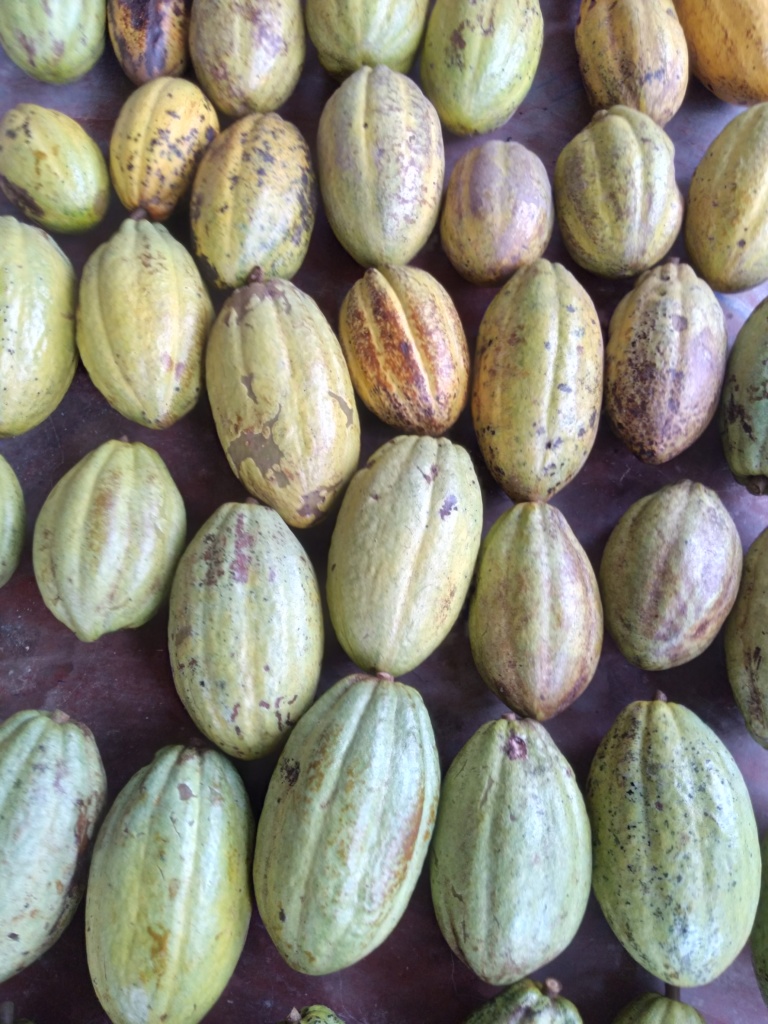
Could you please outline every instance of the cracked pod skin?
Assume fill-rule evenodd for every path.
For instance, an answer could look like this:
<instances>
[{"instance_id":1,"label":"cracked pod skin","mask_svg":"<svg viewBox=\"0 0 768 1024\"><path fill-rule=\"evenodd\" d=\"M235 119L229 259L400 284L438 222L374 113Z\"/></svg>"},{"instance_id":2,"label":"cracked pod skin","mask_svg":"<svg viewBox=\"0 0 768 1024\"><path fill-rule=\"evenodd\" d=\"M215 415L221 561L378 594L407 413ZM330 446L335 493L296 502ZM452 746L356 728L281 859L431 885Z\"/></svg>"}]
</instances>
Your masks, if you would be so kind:
<instances>
[{"instance_id":1,"label":"cracked pod skin","mask_svg":"<svg viewBox=\"0 0 768 1024\"><path fill-rule=\"evenodd\" d=\"M53 945L70 922L85 891L90 842L106 799L107 781L98 748L90 730L61 711L24 710L9 717L0 726L0 872L4 881L0 891L0 982L7 980L37 959Z\"/></svg>"},{"instance_id":2,"label":"cracked pod skin","mask_svg":"<svg viewBox=\"0 0 768 1024\"><path fill-rule=\"evenodd\" d=\"M494 985L508 985L547 964L570 944L584 916L591 885L590 828L584 802L572 769L542 724L510 714L481 726L458 753L445 776L430 857L430 878L433 904L441 932L454 953L484 981Z\"/></svg>"},{"instance_id":3,"label":"cracked pod skin","mask_svg":"<svg viewBox=\"0 0 768 1024\"><path fill-rule=\"evenodd\" d=\"M189 24L192 0L145 0L140 5L133 0L107 0L107 26L113 49L124 72L136 86L158 77L182 75L187 68Z\"/></svg>"},{"instance_id":4,"label":"cracked pod skin","mask_svg":"<svg viewBox=\"0 0 768 1024\"><path fill-rule=\"evenodd\" d=\"M612 1024L706 1024L703 1017L693 1007L678 1000L654 993L645 993L624 1007L614 1020Z\"/></svg>"},{"instance_id":5,"label":"cracked pod skin","mask_svg":"<svg viewBox=\"0 0 768 1024\"><path fill-rule=\"evenodd\" d=\"M7 583L15 571L20 560L24 540L26 523L24 496L17 476L12 467L4 457L0 454L0 587Z\"/></svg>"},{"instance_id":6,"label":"cracked pod skin","mask_svg":"<svg viewBox=\"0 0 768 1024\"><path fill-rule=\"evenodd\" d=\"M151 764L139 770L117 795L98 833L89 875L85 911L85 934L88 965L96 995L113 1024L197 1024L218 999L234 971L244 945L251 915L250 868L253 846L254 821L247 794L237 771L224 755L211 749L168 745L157 752Z\"/></svg>"},{"instance_id":7,"label":"cracked pod skin","mask_svg":"<svg viewBox=\"0 0 768 1024\"><path fill-rule=\"evenodd\" d=\"M30 76L44 82L60 84L76 81L92 68L103 52L105 43L106 0L78 0L77 4L69 0L8 0L0 5L0 43L12 61Z\"/></svg>"},{"instance_id":8,"label":"cracked pod skin","mask_svg":"<svg viewBox=\"0 0 768 1024\"><path fill-rule=\"evenodd\" d=\"M515 983L472 1014L466 1019L465 1024L531 1024L583 1024L581 1016L574 1004L560 995L561 989L560 983L550 977L542 982L526 979Z\"/></svg>"},{"instance_id":9,"label":"cracked pod skin","mask_svg":"<svg viewBox=\"0 0 768 1024\"><path fill-rule=\"evenodd\" d=\"M593 889L610 927L628 954L663 983L687 988L710 983L732 963L749 937L758 902L761 867L757 828L748 789L731 754L715 733L698 716L684 706L659 699L630 703L614 721L593 758L585 793L593 832Z\"/></svg>"},{"instance_id":10,"label":"cracked pod skin","mask_svg":"<svg viewBox=\"0 0 768 1024\"><path fill-rule=\"evenodd\" d=\"M719 426L724 455L735 480L754 495L762 495L768 492L768 417L765 412L765 392L768 381L768 299L764 299L752 311L737 335L727 363L719 410Z\"/></svg>"},{"instance_id":11,"label":"cracked pod skin","mask_svg":"<svg viewBox=\"0 0 768 1024\"><path fill-rule=\"evenodd\" d=\"M315 572L300 543L275 510L249 502L223 504L202 526L182 556L174 576L170 597L168 643L174 682L182 702L200 730L228 755L249 760L263 756L278 748L315 696L323 652L323 622L321 596Z\"/></svg>"},{"instance_id":12,"label":"cracked pod skin","mask_svg":"<svg viewBox=\"0 0 768 1024\"><path fill-rule=\"evenodd\" d=\"M276 509L290 526L311 527L329 512L357 466L360 449L360 426L353 388L339 342L316 302L288 281L276 279L239 288L226 300L211 330L206 351L206 384L218 436L232 470L252 495Z\"/></svg>"},{"instance_id":13,"label":"cracked pod skin","mask_svg":"<svg viewBox=\"0 0 768 1024\"><path fill-rule=\"evenodd\" d=\"M258 825L253 875L256 900L261 919L282 957L295 971L321 976L357 963L390 935L406 908L421 871L433 830L440 785L440 769L433 731L427 710L418 691L389 677L354 674L343 679L328 689L297 723L273 772Z\"/></svg>"}]
</instances>

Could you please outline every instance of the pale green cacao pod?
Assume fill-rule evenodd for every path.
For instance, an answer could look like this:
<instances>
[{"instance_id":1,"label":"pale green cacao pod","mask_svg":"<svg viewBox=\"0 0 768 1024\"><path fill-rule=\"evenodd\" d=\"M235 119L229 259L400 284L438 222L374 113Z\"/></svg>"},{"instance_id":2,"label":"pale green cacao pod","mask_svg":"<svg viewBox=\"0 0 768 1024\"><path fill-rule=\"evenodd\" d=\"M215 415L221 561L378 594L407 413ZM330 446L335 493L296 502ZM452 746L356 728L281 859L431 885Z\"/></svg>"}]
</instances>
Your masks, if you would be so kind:
<instances>
[{"instance_id":1,"label":"pale green cacao pod","mask_svg":"<svg viewBox=\"0 0 768 1024\"><path fill-rule=\"evenodd\" d=\"M762 531L749 548L743 563L743 570L736 600L725 624L724 643L727 674L736 701L751 735L762 747L768 747L768 529Z\"/></svg>"},{"instance_id":2,"label":"pale green cacao pod","mask_svg":"<svg viewBox=\"0 0 768 1024\"><path fill-rule=\"evenodd\" d=\"M72 263L52 238L41 229L20 222L14 216L0 217L0 437L16 436L25 432L44 420L56 409L70 385L77 365L74 324L76 301L76 280Z\"/></svg>"},{"instance_id":3,"label":"pale green cacao pod","mask_svg":"<svg viewBox=\"0 0 768 1024\"><path fill-rule=\"evenodd\" d=\"M80 355L93 383L115 409L134 422L157 429L171 426L195 406L203 386L203 350L213 318L213 305L190 253L164 226L144 220L126 219L113 237L98 247L87 260L81 276L77 313L76 339Z\"/></svg>"},{"instance_id":4,"label":"pale green cacao pod","mask_svg":"<svg viewBox=\"0 0 768 1024\"><path fill-rule=\"evenodd\" d=\"M335 684L309 709L294 728L272 776L258 826L254 864L254 885L258 909L265 927L281 955L293 969L313 976L334 972L359 961L387 938L404 913L422 868L433 829L440 783L440 766L429 716L418 691L388 677L352 675Z\"/></svg>"},{"instance_id":5,"label":"pale green cacao pod","mask_svg":"<svg viewBox=\"0 0 768 1024\"><path fill-rule=\"evenodd\" d=\"M0 42L10 58L29 75L45 82L60 84L75 81L91 69L103 52L105 40L106 0L24 0L17 3L7 2L0 5Z\"/></svg>"},{"instance_id":6,"label":"pale green cacao pod","mask_svg":"<svg viewBox=\"0 0 768 1024\"><path fill-rule=\"evenodd\" d=\"M760 896L752 932L750 936L750 946L752 961L758 985L764 1002L768 1005L768 837L764 834L760 846L762 861Z\"/></svg>"},{"instance_id":7,"label":"pale green cacao pod","mask_svg":"<svg viewBox=\"0 0 768 1024\"><path fill-rule=\"evenodd\" d=\"M768 379L768 299L764 299L752 311L738 333L727 363L719 410L719 428L725 457L734 478L752 494L761 495L768 492L768 418L765 414L765 402L763 397Z\"/></svg>"},{"instance_id":8,"label":"pale green cacao pod","mask_svg":"<svg viewBox=\"0 0 768 1024\"><path fill-rule=\"evenodd\" d=\"M87 856L91 839L106 798L106 778L99 751L90 729L61 712L29 710L17 712L0 725L0 876L0 982L5 981L41 956L55 942L71 920L85 890Z\"/></svg>"},{"instance_id":9,"label":"pale green cacao pod","mask_svg":"<svg viewBox=\"0 0 768 1024\"><path fill-rule=\"evenodd\" d=\"M277 748L313 700L319 677L323 650L323 623L321 597L315 572L303 548L275 510L253 503L231 503L220 506L199 530L181 558L174 577L170 599L168 642L174 681L181 699L199 729L230 756L250 759L262 756Z\"/></svg>"},{"instance_id":10,"label":"pale green cacao pod","mask_svg":"<svg viewBox=\"0 0 768 1024\"><path fill-rule=\"evenodd\" d=\"M140 626L156 613L170 589L172 575L185 543L186 515L182 497L159 454L143 444L111 440L91 451L60 479L46 499L36 521L33 539L33 567L39 590L48 609L83 641L91 641L113 630Z\"/></svg>"},{"instance_id":11,"label":"pale green cacao pod","mask_svg":"<svg viewBox=\"0 0 768 1024\"><path fill-rule=\"evenodd\" d=\"M594 891L609 925L630 956L665 983L686 988L706 984L721 974L738 955L750 935L759 896L761 863L756 822L747 787L731 754L715 733L694 713L682 705L659 699L631 703L619 714L599 746L592 763L587 786L587 801L593 833Z\"/></svg>"},{"instance_id":12,"label":"pale green cacao pod","mask_svg":"<svg viewBox=\"0 0 768 1024\"><path fill-rule=\"evenodd\" d=\"M399 676L420 664L438 647L456 622L468 592L481 539L482 501L478 480L467 450L445 438L399 436L381 446L352 478L341 505L331 539L328 558L327 597L331 621L343 649L364 671L383 671Z\"/></svg>"},{"instance_id":13,"label":"pale green cacao pod","mask_svg":"<svg viewBox=\"0 0 768 1024\"><path fill-rule=\"evenodd\" d=\"M542 982L526 979L516 982L468 1017L464 1024L518 1024L565 1024L582 1024L582 1018L574 1004L560 995L561 986L556 980L549 978Z\"/></svg>"},{"instance_id":14,"label":"pale green cacao pod","mask_svg":"<svg viewBox=\"0 0 768 1024\"><path fill-rule=\"evenodd\" d=\"M653 993L646 993L634 1000L623 1009L614 1020L612 1024L706 1024L703 1017L693 1007L678 1000Z\"/></svg>"},{"instance_id":15,"label":"pale green cacao pod","mask_svg":"<svg viewBox=\"0 0 768 1024\"><path fill-rule=\"evenodd\" d=\"M0 587L7 583L17 568L21 555L25 531L25 505L23 493L17 476L9 462L0 454Z\"/></svg>"},{"instance_id":16,"label":"pale green cacao pod","mask_svg":"<svg viewBox=\"0 0 768 1024\"><path fill-rule=\"evenodd\" d=\"M215 1003L233 973L245 942L251 913L249 874L253 843L253 818L244 785L231 763L219 751L169 745L158 752L151 764L138 771L118 794L98 834L89 875L85 911L85 934L88 965L96 994L112 1024L197 1024Z\"/></svg>"},{"instance_id":17,"label":"pale green cacao pod","mask_svg":"<svg viewBox=\"0 0 768 1024\"><path fill-rule=\"evenodd\" d=\"M510 714L480 727L457 754L444 779L430 860L431 896L440 930L451 948L485 983L507 986L550 962L570 944L583 918L590 892L591 874L590 828L583 799L572 769L542 724Z\"/></svg>"}]
</instances>

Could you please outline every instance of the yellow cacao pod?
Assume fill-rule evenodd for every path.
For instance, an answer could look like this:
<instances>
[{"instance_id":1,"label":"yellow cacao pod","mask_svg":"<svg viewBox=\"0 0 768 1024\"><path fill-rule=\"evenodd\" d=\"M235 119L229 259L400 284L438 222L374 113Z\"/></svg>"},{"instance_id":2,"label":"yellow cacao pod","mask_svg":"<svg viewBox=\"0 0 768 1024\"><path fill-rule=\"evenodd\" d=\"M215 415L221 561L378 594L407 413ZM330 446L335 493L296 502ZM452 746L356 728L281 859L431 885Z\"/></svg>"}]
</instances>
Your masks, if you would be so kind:
<instances>
[{"instance_id":1,"label":"yellow cacao pod","mask_svg":"<svg viewBox=\"0 0 768 1024\"><path fill-rule=\"evenodd\" d=\"M133 0L107 0L107 26L113 49L124 72L136 86L155 78L165 76L179 76L185 71L188 60L188 41L191 0L146 0L138 4Z\"/></svg>"}]
</instances>

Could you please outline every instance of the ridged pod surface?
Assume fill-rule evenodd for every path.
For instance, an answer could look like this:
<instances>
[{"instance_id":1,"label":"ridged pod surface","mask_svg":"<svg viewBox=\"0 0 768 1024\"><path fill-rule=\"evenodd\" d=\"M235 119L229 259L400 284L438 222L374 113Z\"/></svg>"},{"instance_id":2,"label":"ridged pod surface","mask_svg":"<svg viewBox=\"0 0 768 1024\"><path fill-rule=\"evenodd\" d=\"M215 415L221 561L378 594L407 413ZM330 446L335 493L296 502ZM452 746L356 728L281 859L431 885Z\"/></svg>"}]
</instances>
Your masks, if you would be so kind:
<instances>
[{"instance_id":1,"label":"ridged pod surface","mask_svg":"<svg viewBox=\"0 0 768 1024\"><path fill-rule=\"evenodd\" d=\"M80 355L93 383L115 409L132 421L157 429L170 426L193 408L202 390L203 349L214 316L213 305L190 253L162 224L128 218L110 240L99 246L86 261L81 277L78 301L76 339Z\"/></svg>"},{"instance_id":2,"label":"ridged pod surface","mask_svg":"<svg viewBox=\"0 0 768 1024\"><path fill-rule=\"evenodd\" d=\"M544 28L539 0L436 0L427 24L420 66L423 89L436 108L442 122L449 131L461 135L487 133L503 125L517 109L530 89L538 66L543 44Z\"/></svg>"},{"instance_id":3,"label":"ridged pod surface","mask_svg":"<svg viewBox=\"0 0 768 1024\"><path fill-rule=\"evenodd\" d=\"M231 469L252 495L275 508L292 527L305 527L316 523L330 510L356 468L360 449L360 426L351 379L337 338L315 301L287 281L276 279L237 289L224 304L210 332L206 355L206 384L217 432Z\"/></svg>"},{"instance_id":4,"label":"ridged pod surface","mask_svg":"<svg viewBox=\"0 0 768 1024\"><path fill-rule=\"evenodd\" d=\"M149 81L132 91L121 107L110 138L109 152L112 181L119 199L129 211L143 209L152 220L166 220L190 189L200 158L219 132L218 115L206 95L191 81L175 77L163 76Z\"/></svg>"},{"instance_id":5,"label":"ridged pod surface","mask_svg":"<svg viewBox=\"0 0 768 1024\"><path fill-rule=\"evenodd\" d=\"M575 41L582 78L591 105L598 109L620 104L642 111L663 127L682 105L688 84L689 70L688 46L672 0L582 0L575 30Z\"/></svg>"},{"instance_id":6,"label":"ridged pod surface","mask_svg":"<svg viewBox=\"0 0 768 1024\"><path fill-rule=\"evenodd\" d=\"M4 880L0 890L0 983L16 974L50 948L71 921L85 890L87 860L91 839L106 798L107 782L98 748L90 730L60 711L24 710L10 716L0 726L0 874Z\"/></svg>"},{"instance_id":7,"label":"ridged pod surface","mask_svg":"<svg viewBox=\"0 0 768 1024\"><path fill-rule=\"evenodd\" d=\"M760 848L762 861L760 896L752 932L750 936L750 947L753 966L757 982L764 1002L768 1005L768 833L762 839Z\"/></svg>"},{"instance_id":8,"label":"ridged pod surface","mask_svg":"<svg viewBox=\"0 0 768 1024\"><path fill-rule=\"evenodd\" d=\"M220 506L202 526L182 556L174 576L170 597L168 644L174 682L182 702L200 730L230 756L247 759L262 757L278 747L315 697L323 651L323 622L321 596L314 569L298 540L275 510L252 503L230 503Z\"/></svg>"},{"instance_id":9,"label":"ridged pod surface","mask_svg":"<svg viewBox=\"0 0 768 1024\"><path fill-rule=\"evenodd\" d=\"M750 493L757 495L768 493L768 418L765 414L764 394L768 381L768 299L764 299L752 311L737 335L727 363L719 410L719 427L725 458L737 482L745 486Z\"/></svg>"},{"instance_id":10,"label":"ridged pod surface","mask_svg":"<svg viewBox=\"0 0 768 1024\"><path fill-rule=\"evenodd\" d=\"M373 66L384 64L396 71L406 74L411 69L426 21L428 0L307 0L305 10L307 31L317 51L322 66L335 77L343 78L365 65Z\"/></svg>"},{"instance_id":11,"label":"ridged pod surface","mask_svg":"<svg viewBox=\"0 0 768 1024\"><path fill-rule=\"evenodd\" d=\"M113 49L124 72L136 86L158 77L182 75L187 66L189 25L192 0L145 0L141 3L131 0L107 0L107 26Z\"/></svg>"},{"instance_id":12,"label":"ridged pod surface","mask_svg":"<svg viewBox=\"0 0 768 1024\"><path fill-rule=\"evenodd\" d=\"M651 671L682 665L704 651L714 640L736 599L742 568L742 543L732 518L715 491L699 483L681 479L639 499L626 510L610 534L601 561L599 576L606 627L629 662Z\"/></svg>"},{"instance_id":13,"label":"ridged pod surface","mask_svg":"<svg viewBox=\"0 0 768 1024\"><path fill-rule=\"evenodd\" d=\"M581 469L593 446L598 429L603 385L603 338L595 306L585 289L564 266L541 259L517 271L490 303L481 321L477 341L472 392L472 417L481 452L491 474L513 500L547 500L564 487Z\"/></svg>"},{"instance_id":14,"label":"ridged pod surface","mask_svg":"<svg viewBox=\"0 0 768 1024\"><path fill-rule=\"evenodd\" d=\"M454 166L449 179L440 221L440 236L443 249L457 272L472 283L483 285L502 284L521 266L529 264L542 256L550 240L554 224L554 209L551 185L544 164L533 152L517 142L491 139L462 154Z\"/></svg>"},{"instance_id":15,"label":"ridged pod surface","mask_svg":"<svg viewBox=\"0 0 768 1024\"><path fill-rule=\"evenodd\" d=\"M581 694L595 674L602 647L603 615L597 579L587 555L559 509L539 502L520 502L507 511L494 523L481 546L469 616L469 637L475 665L489 688L515 712L542 721L560 712Z\"/></svg>"},{"instance_id":16,"label":"ridged pod surface","mask_svg":"<svg viewBox=\"0 0 768 1024\"><path fill-rule=\"evenodd\" d=\"M0 587L7 583L15 571L20 560L24 540L26 523L24 495L17 476L9 462L0 454Z\"/></svg>"},{"instance_id":17,"label":"ridged pod surface","mask_svg":"<svg viewBox=\"0 0 768 1024\"><path fill-rule=\"evenodd\" d=\"M677 238L683 219L683 199L675 179L674 146L667 133L647 115L621 104L596 113L589 124L563 148L556 162L554 178L554 195L556 214L566 247L572 258L585 269L610 278L631 276L651 267L665 256Z\"/></svg>"},{"instance_id":18,"label":"ridged pod surface","mask_svg":"<svg viewBox=\"0 0 768 1024\"><path fill-rule=\"evenodd\" d=\"M0 4L0 44L14 63L31 76L42 81L57 84L72 82L84 75L98 60L104 50L105 40L106 0L78 0L77 4L69 0L21 0Z\"/></svg>"},{"instance_id":19,"label":"ridged pod surface","mask_svg":"<svg viewBox=\"0 0 768 1024\"><path fill-rule=\"evenodd\" d=\"M42 229L23 223L11 216L0 217L0 437L18 436L45 420L60 403L72 380L77 366L74 325L77 288L74 269L69 259L53 239Z\"/></svg>"},{"instance_id":20,"label":"ridged pod surface","mask_svg":"<svg viewBox=\"0 0 768 1024\"><path fill-rule=\"evenodd\" d=\"M634 1000L621 1010L614 1020L612 1024L707 1024L695 1008L678 1000L654 993L645 993Z\"/></svg>"},{"instance_id":21,"label":"ridged pod surface","mask_svg":"<svg viewBox=\"0 0 768 1024\"><path fill-rule=\"evenodd\" d=\"M685 224L685 242L692 264L714 290L730 293L750 289L768 279L768 101L742 112L728 122L712 142L694 171L690 186Z\"/></svg>"},{"instance_id":22,"label":"ridged pod surface","mask_svg":"<svg viewBox=\"0 0 768 1024\"><path fill-rule=\"evenodd\" d=\"M317 187L309 147L298 128L275 113L261 114L256 113L242 118L231 125L216 139L202 160L194 181L191 200L191 226L195 252L212 282L219 288L240 288L256 272L267 278L293 278L305 258L314 225L317 205Z\"/></svg>"},{"instance_id":23,"label":"ridged pod surface","mask_svg":"<svg viewBox=\"0 0 768 1024\"><path fill-rule=\"evenodd\" d=\"M473 1013L466 1019L465 1024L536 1024L583 1024L581 1016L574 1004L560 995L561 986L556 980L549 978L542 982L526 979L517 982Z\"/></svg>"},{"instance_id":24,"label":"ridged pod surface","mask_svg":"<svg viewBox=\"0 0 768 1024\"><path fill-rule=\"evenodd\" d=\"M456 422L467 401L469 386L470 355L464 329L453 301L444 287L430 273L415 267L382 266L368 269L363 277L354 284L342 302L339 321L339 335L355 389L367 407L384 422L401 432L440 435Z\"/></svg>"},{"instance_id":25,"label":"ridged pod surface","mask_svg":"<svg viewBox=\"0 0 768 1024\"><path fill-rule=\"evenodd\" d=\"M327 690L297 723L273 772L258 825L254 863L254 884L257 906L266 929L283 958L294 970L313 975L329 974L359 961L387 938L404 913L423 866L434 825L440 784L440 766L428 712L418 691L388 677L348 676Z\"/></svg>"},{"instance_id":26,"label":"ridged pod surface","mask_svg":"<svg viewBox=\"0 0 768 1024\"><path fill-rule=\"evenodd\" d=\"M583 798L572 769L542 724L508 715L480 727L460 750L444 778L430 859L430 878L433 903L440 930L453 951L485 982L495 985L509 985L550 962L570 944L583 918L590 892L591 874L590 828Z\"/></svg>"},{"instance_id":27,"label":"ridged pod surface","mask_svg":"<svg viewBox=\"0 0 768 1024\"><path fill-rule=\"evenodd\" d=\"M102 220L106 212L110 196L110 179L105 159L98 145L74 119L58 111L32 103L20 103L8 110L0 121L0 189L29 219L47 229L64 233L77 233L89 230Z\"/></svg>"},{"instance_id":28,"label":"ridged pod surface","mask_svg":"<svg viewBox=\"0 0 768 1024\"><path fill-rule=\"evenodd\" d=\"M192 9L189 36L190 55L196 75L203 89L220 111L234 119L255 112L263 113L275 110L287 100L296 86L304 63L306 46L303 16L300 0L261 0L257 3L243 3L239 0L195 0Z\"/></svg>"},{"instance_id":29,"label":"ridged pod surface","mask_svg":"<svg viewBox=\"0 0 768 1024\"><path fill-rule=\"evenodd\" d=\"M324 107L318 124L317 145L318 171L324 207L336 238L362 266L409 263L427 240L437 222L442 194L445 160L441 125L434 107L410 78L383 65L360 68L333 93Z\"/></svg>"},{"instance_id":30,"label":"ridged pod surface","mask_svg":"<svg viewBox=\"0 0 768 1024\"><path fill-rule=\"evenodd\" d=\"M197 1024L215 1003L233 973L245 943L251 912L249 875L255 825L244 785L231 763L220 752L202 748L171 746L160 749L151 763L135 774L118 794L98 834L89 875L85 911L85 934L88 965L97 997L113 1024Z\"/></svg>"},{"instance_id":31,"label":"ridged pod surface","mask_svg":"<svg viewBox=\"0 0 768 1024\"><path fill-rule=\"evenodd\" d=\"M768 748L768 530L763 530L752 543L745 557L739 590L735 603L725 625L724 636L725 657L727 673L734 697L752 737L762 746Z\"/></svg>"},{"instance_id":32,"label":"ridged pod surface","mask_svg":"<svg viewBox=\"0 0 768 1024\"><path fill-rule=\"evenodd\" d=\"M671 261L643 273L632 290L622 298L611 317L605 364L605 409L614 430L635 455L649 464L665 463L696 442L716 413L726 368L728 341L724 312L711 288L687 265Z\"/></svg>"},{"instance_id":33,"label":"ridged pod surface","mask_svg":"<svg viewBox=\"0 0 768 1024\"><path fill-rule=\"evenodd\" d=\"M765 3L752 0L674 0L676 11L684 31L689 51L691 72L720 99L733 104L748 105L768 100L768 64L765 59L768 48L768 8Z\"/></svg>"},{"instance_id":34,"label":"ridged pod surface","mask_svg":"<svg viewBox=\"0 0 768 1024\"><path fill-rule=\"evenodd\" d=\"M344 1021L328 1007L316 1004L311 1006L305 1007L300 1011L294 1008L282 1024L344 1024Z\"/></svg>"},{"instance_id":35,"label":"ridged pod surface","mask_svg":"<svg viewBox=\"0 0 768 1024\"><path fill-rule=\"evenodd\" d=\"M91 451L61 478L45 500L36 521L33 539L33 571L44 602L51 612L83 641L91 641L110 631L140 626L155 614L169 591L172 575L185 543L186 515L182 497L160 456L144 444L111 440Z\"/></svg>"},{"instance_id":36,"label":"ridged pod surface","mask_svg":"<svg viewBox=\"0 0 768 1024\"><path fill-rule=\"evenodd\" d=\"M438 647L456 622L468 592L481 540L483 510L479 483L467 450L447 439L399 435L380 447L352 478L341 505L331 539L328 558L327 598L331 621L341 645L353 661L366 671L383 671L399 676L420 664Z\"/></svg>"},{"instance_id":37,"label":"ridged pod surface","mask_svg":"<svg viewBox=\"0 0 768 1024\"><path fill-rule=\"evenodd\" d=\"M629 954L649 972L667 984L686 987L708 984L730 965L749 938L759 896L761 864L757 827L748 789L731 754L715 733L694 713L682 705L657 699L631 703L620 713L599 746L590 769L586 793L593 835L593 889L611 929Z\"/></svg>"}]
</instances>

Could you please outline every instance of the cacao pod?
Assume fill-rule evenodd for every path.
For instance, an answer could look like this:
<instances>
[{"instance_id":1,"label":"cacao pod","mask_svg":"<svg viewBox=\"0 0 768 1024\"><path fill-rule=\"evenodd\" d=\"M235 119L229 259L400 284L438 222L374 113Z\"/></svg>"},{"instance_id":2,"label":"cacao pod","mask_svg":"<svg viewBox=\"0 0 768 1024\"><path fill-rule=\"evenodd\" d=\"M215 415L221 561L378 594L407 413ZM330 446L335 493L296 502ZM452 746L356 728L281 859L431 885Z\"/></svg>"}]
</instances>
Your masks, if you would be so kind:
<instances>
[{"instance_id":1,"label":"cacao pod","mask_svg":"<svg viewBox=\"0 0 768 1024\"><path fill-rule=\"evenodd\" d=\"M517 1020L524 1021L528 1024L583 1024L581 1016L573 1003L561 996L561 986L556 980L549 978L542 982L525 979L517 982L476 1011L466 1020L464 1024L512 1024Z\"/></svg>"},{"instance_id":2,"label":"cacao pod","mask_svg":"<svg viewBox=\"0 0 768 1024\"><path fill-rule=\"evenodd\" d=\"M15 571L20 560L25 534L25 505L23 493L17 476L9 462L0 454L0 587L7 583Z\"/></svg>"},{"instance_id":3,"label":"cacao pod","mask_svg":"<svg viewBox=\"0 0 768 1024\"><path fill-rule=\"evenodd\" d=\"M751 312L738 333L727 363L719 410L719 425L724 454L734 478L752 494L761 495L768 492L768 422L764 409L764 396L768 378L768 299L764 299Z\"/></svg>"},{"instance_id":4,"label":"cacao pod","mask_svg":"<svg viewBox=\"0 0 768 1024\"><path fill-rule=\"evenodd\" d=\"M706 1024L703 1017L691 1006L675 999L653 993L647 993L640 996L625 1007L614 1020L612 1024Z\"/></svg>"},{"instance_id":5,"label":"cacao pod","mask_svg":"<svg viewBox=\"0 0 768 1024\"><path fill-rule=\"evenodd\" d=\"M106 0L22 0L22 2L5 2L0 5L0 43L12 61L30 76L42 81L57 84L73 82L90 70L99 59L104 49L105 39Z\"/></svg>"},{"instance_id":6,"label":"cacao pod","mask_svg":"<svg viewBox=\"0 0 768 1024\"><path fill-rule=\"evenodd\" d=\"M134 0L107 0L107 26L113 49L124 72L136 86L158 77L182 75L187 68L189 24L192 0L144 0L140 4Z\"/></svg>"},{"instance_id":7,"label":"cacao pod","mask_svg":"<svg viewBox=\"0 0 768 1024\"><path fill-rule=\"evenodd\" d=\"M760 895L753 928L750 938L750 945L753 967L760 992L764 1002L768 1005L768 838L764 835L761 844L762 869Z\"/></svg>"}]
</instances>

